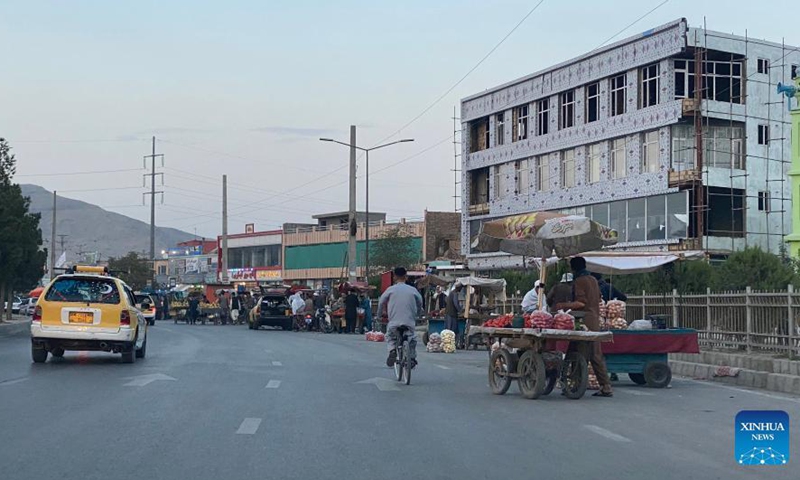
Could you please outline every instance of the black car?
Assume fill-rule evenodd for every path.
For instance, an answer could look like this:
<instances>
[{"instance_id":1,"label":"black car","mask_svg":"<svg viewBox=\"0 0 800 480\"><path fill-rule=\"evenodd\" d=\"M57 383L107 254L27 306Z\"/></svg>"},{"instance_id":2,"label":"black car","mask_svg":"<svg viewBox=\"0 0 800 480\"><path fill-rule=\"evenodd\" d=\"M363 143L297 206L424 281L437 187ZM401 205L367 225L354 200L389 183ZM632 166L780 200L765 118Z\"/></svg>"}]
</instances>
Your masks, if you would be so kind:
<instances>
[{"instance_id":1,"label":"black car","mask_svg":"<svg viewBox=\"0 0 800 480\"><path fill-rule=\"evenodd\" d=\"M249 322L249 329L258 329L262 326L267 326L280 327L284 330L291 330L293 326L292 312L289 300L289 290L280 288L282 289L263 289L261 298L258 305L258 314L250 315Z\"/></svg>"}]
</instances>

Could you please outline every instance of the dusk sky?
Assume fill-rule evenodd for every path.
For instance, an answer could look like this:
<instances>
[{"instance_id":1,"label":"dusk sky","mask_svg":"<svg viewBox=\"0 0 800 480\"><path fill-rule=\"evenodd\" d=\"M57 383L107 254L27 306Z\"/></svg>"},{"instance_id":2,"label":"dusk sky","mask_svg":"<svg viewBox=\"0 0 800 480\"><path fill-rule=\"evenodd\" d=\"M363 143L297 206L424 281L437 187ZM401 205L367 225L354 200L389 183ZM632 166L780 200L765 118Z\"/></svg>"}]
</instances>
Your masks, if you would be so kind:
<instances>
[{"instance_id":1,"label":"dusk sky","mask_svg":"<svg viewBox=\"0 0 800 480\"><path fill-rule=\"evenodd\" d=\"M618 36L620 31L663 1L659 0L545 1L487 60L426 113L398 132L462 78L539 2L535 1L266 1L138 1L134 2L1 0L0 9L0 135L11 143L18 161L18 183L31 183L149 222L149 207L142 205L142 157L150 153L150 137L156 135L158 153L165 153L165 203L158 206L157 223L212 237L221 230L221 175L229 175L230 233L242 232L245 223L254 222L259 230L276 228L286 221L310 221L313 214L347 210L347 148L317 140L321 136L348 142L348 125L358 125L358 143L364 147L409 136L416 141L373 152L370 157L371 210L386 212L391 220L420 218L425 210L454 210L453 110L461 98L590 51L611 39L617 40L685 16L692 26L702 26L705 15L709 29L787 43L800 46L794 14L783 13L792 3L772 1L671 0ZM363 159L359 160L358 206L364 208ZM67 172L105 172L61 176Z\"/></svg>"}]
</instances>

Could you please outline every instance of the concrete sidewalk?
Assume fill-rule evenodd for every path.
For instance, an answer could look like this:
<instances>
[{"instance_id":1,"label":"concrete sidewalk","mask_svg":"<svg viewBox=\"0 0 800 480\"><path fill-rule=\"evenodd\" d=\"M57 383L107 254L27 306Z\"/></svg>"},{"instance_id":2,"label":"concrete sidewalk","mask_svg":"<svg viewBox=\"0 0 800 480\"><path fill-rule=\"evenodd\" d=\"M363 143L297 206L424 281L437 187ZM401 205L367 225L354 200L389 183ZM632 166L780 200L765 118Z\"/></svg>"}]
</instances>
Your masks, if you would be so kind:
<instances>
[{"instance_id":1,"label":"concrete sidewalk","mask_svg":"<svg viewBox=\"0 0 800 480\"><path fill-rule=\"evenodd\" d=\"M30 317L19 315L12 315L12 319L10 322L5 320L0 320L0 337L5 337L19 334L20 333L29 331L31 321Z\"/></svg>"},{"instance_id":2,"label":"concrete sidewalk","mask_svg":"<svg viewBox=\"0 0 800 480\"><path fill-rule=\"evenodd\" d=\"M739 386L765 389L773 391L800 395L800 361L791 360L764 355L706 351L699 354L670 354L670 365L674 374L692 378L708 380Z\"/></svg>"}]
</instances>

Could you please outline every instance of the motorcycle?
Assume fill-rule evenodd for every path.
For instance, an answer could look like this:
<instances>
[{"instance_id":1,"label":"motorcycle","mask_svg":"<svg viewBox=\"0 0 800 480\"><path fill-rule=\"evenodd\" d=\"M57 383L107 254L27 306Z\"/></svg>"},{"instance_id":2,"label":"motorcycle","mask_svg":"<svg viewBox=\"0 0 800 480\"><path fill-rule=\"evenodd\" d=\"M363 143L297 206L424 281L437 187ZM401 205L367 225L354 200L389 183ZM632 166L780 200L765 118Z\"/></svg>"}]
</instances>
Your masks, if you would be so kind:
<instances>
[{"instance_id":1,"label":"motorcycle","mask_svg":"<svg viewBox=\"0 0 800 480\"><path fill-rule=\"evenodd\" d=\"M333 327L330 320L330 307L325 307L323 308L318 308L315 313L314 323L318 330L323 333L333 333Z\"/></svg>"}]
</instances>

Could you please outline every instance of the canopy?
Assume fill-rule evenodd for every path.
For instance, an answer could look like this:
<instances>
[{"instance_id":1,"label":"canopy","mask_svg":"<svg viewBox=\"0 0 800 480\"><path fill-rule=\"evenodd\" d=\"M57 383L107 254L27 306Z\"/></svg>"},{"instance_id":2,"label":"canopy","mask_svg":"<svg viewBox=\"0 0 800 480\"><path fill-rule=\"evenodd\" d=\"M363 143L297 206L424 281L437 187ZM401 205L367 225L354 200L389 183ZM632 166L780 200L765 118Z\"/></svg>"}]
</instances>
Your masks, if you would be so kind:
<instances>
[{"instance_id":1,"label":"canopy","mask_svg":"<svg viewBox=\"0 0 800 480\"><path fill-rule=\"evenodd\" d=\"M703 251L687 251L685 252L588 252L582 255L586 259L587 269L593 272L612 275L644 273L652 272L667 264L681 260L700 260L706 257Z\"/></svg>"},{"instance_id":2,"label":"canopy","mask_svg":"<svg viewBox=\"0 0 800 480\"><path fill-rule=\"evenodd\" d=\"M479 289L484 293L491 293L495 294L495 298L500 301L505 301L506 297L506 286L507 284L505 279L492 279L469 276L471 277L461 277L454 283L453 287L459 285L471 287L476 290Z\"/></svg>"},{"instance_id":3,"label":"canopy","mask_svg":"<svg viewBox=\"0 0 800 480\"><path fill-rule=\"evenodd\" d=\"M43 293L44 287L37 287L29 292L28 296L30 297L37 298Z\"/></svg>"},{"instance_id":4,"label":"canopy","mask_svg":"<svg viewBox=\"0 0 800 480\"><path fill-rule=\"evenodd\" d=\"M579 254L588 251L597 250L617 243L617 232L584 216L559 214L550 212L538 212L529 214L518 215L484 223L478 236L472 245L475 250L483 252L496 252L500 251L523 256L546 258L553 255L562 258Z\"/></svg>"},{"instance_id":5,"label":"canopy","mask_svg":"<svg viewBox=\"0 0 800 480\"><path fill-rule=\"evenodd\" d=\"M430 274L420 279L416 283L416 287L419 289L425 288L431 286L437 286L446 287L449 283L448 281L436 275Z\"/></svg>"}]
</instances>

